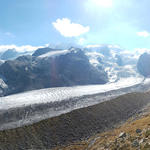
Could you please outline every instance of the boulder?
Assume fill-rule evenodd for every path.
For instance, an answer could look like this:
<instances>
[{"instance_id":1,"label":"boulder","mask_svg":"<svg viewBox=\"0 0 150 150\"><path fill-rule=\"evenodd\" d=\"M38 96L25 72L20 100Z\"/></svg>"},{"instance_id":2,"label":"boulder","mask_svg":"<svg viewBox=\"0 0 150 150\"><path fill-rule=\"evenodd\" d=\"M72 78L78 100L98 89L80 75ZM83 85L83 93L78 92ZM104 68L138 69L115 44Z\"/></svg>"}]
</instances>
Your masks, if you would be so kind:
<instances>
[{"instance_id":1,"label":"boulder","mask_svg":"<svg viewBox=\"0 0 150 150\"><path fill-rule=\"evenodd\" d=\"M121 132L119 135L119 138L125 138L126 137L126 133L125 132Z\"/></svg>"}]
</instances>

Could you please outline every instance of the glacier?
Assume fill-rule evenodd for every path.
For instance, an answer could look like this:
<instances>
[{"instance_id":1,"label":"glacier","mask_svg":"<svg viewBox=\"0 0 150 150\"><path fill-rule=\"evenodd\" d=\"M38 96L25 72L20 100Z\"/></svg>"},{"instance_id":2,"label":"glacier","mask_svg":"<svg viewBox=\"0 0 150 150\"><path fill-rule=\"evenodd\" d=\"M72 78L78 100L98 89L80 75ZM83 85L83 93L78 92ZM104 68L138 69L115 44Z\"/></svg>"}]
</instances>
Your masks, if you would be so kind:
<instances>
[{"instance_id":1,"label":"glacier","mask_svg":"<svg viewBox=\"0 0 150 150\"><path fill-rule=\"evenodd\" d=\"M0 110L3 109L8 109L16 107L20 107L30 105L36 104L43 103L53 102L60 101L76 97L79 97L87 95L91 95L100 93L104 93L113 90L117 90L121 88L131 87L132 86L141 83L143 80L143 78L135 78L131 77L129 78L125 78L117 82L105 84L106 85L92 85L82 86L66 87L50 88L46 89L36 90L31 91L18 94L16 94L0 98Z\"/></svg>"},{"instance_id":2,"label":"glacier","mask_svg":"<svg viewBox=\"0 0 150 150\"><path fill-rule=\"evenodd\" d=\"M110 83L103 85L91 85L83 86L65 87L51 88L31 91L12 95L0 98L0 130L2 130L14 128L35 123L45 119L53 117L72 111L76 109L82 108L97 104L107 100L110 100L118 96L128 93L133 92L137 92L149 89L150 80L143 80L143 78L126 78L114 83Z\"/></svg>"}]
</instances>

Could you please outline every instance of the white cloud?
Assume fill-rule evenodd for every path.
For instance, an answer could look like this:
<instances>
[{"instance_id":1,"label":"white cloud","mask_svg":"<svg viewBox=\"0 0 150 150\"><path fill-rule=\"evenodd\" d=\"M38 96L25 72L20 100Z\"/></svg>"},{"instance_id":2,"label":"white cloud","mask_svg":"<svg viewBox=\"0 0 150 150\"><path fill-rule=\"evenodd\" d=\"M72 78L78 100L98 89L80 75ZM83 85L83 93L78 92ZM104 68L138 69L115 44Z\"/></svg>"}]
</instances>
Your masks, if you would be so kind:
<instances>
[{"instance_id":1,"label":"white cloud","mask_svg":"<svg viewBox=\"0 0 150 150\"><path fill-rule=\"evenodd\" d=\"M102 46L103 45L87 45L86 48L98 48Z\"/></svg>"},{"instance_id":2,"label":"white cloud","mask_svg":"<svg viewBox=\"0 0 150 150\"><path fill-rule=\"evenodd\" d=\"M11 45L0 45L0 52L3 52L9 49L16 49L16 51L21 52L31 52L39 48L42 48L46 46L37 46L25 45L21 46Z\"/></svg>"},{"instance_id":3,"label":"white cloud","mask_svg":"<svg viewBox=\"0 0 150 150\"><path fill-rule=\"evenodd\" d=\"M109 48L116 48L120 49L122 48L118 45L108 45Z\"/></svg>"},{"instance_id":4,"label":"white cloud","mask_svg":"<svg viewBox=\"0 0 150 150\"><path fill-rule=\"evenodd\" d=\"M9 32L5 32L5 35L11 38L15 38L15 35L13 33Z\"/></svg>"},{"instance_id":5,"label":"white cloud","mask_svg":"<svg viewBox=\"0 0 150 150\"><path fill-rule=\"evenodd\" d=\"M90 28L89 26L84 27L84 26L80 24L72 23L71 20L70 20L67 18L63 18L61 19L57 19L55 23L54 21L52 24L56 29L57 30L59 31L62 36L67 37L75 37L80 36L80 35L85 33L88 32L89 32Z\"/></svg>"},{"instance_id":6,"label":"white cloud","mask_svg":"<svg viewBox=\"0 0 150 150\"><path fill-rule=\"evenodd\" d=\"M150 35L150 33L147 31L143 31L141 32L137 32L137 35L143 37L149 37Z\"/></svg>"},{"instance_id":7,"label":"white cloud","mask_svg":"<svg viewBox=\"0 0 150 150\"><path fill-rule=\"evenodd\" d=\"M84 44L86 40L84 38L80 38L78 43L81 45L83 45Z\"/></svg>"},{"instance_id":8,"label":"white cloud","mask_svg":"<svg viewBox=\"0 0 150 150\"><path fill-rule=\"evenodd\" d=\"M146 48L136 48L135 47L134 52L140 55L144 53L150 53L150 49Z\"/></svg>"}]
</instances>

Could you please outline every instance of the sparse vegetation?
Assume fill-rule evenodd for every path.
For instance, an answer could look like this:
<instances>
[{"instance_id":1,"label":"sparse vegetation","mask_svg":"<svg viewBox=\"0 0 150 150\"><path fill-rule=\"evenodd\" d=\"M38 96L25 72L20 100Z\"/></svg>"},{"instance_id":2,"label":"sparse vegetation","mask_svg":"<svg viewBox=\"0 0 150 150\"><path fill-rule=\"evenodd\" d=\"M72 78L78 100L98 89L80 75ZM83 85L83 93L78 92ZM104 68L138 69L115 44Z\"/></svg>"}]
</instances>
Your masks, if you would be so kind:
<instances>
[{"instance_id":1,"label":"sparse vegetation","mask_svg":"<svg viewBox=\"0 0 150 150\"><path fill-rule=\"evenodd\" d=\"M112 150L138 150L136 149L143 150L150 150L150 123L149 125L150 119L150 114L148 114L140 117L139 119L135 120L129 119L126 123L119 127L110 131L105 132L92 137L87 140L80 142L82 143L78 143L71 145L62 147L61 146L61 150L72 150L76 149L85 150L85 149L92 150L107 150L105 149ZM142 131L139 133L137 133L137 129ZM55 148L55 150L56 150L60 149L60 147ZM124 133L124 137L119 135L123 135Z\"/></svg>"}]
</instances>

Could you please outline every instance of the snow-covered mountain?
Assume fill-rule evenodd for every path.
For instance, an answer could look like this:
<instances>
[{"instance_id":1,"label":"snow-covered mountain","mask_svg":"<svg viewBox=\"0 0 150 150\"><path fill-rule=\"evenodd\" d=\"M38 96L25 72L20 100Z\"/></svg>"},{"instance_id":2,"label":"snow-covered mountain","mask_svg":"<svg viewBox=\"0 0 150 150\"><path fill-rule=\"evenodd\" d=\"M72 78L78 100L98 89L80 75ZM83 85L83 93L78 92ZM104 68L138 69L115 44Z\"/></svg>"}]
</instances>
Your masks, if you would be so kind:
<instances>
[{"instance_id":1,"label":"snow-covered mountain","mask_svg":"<svg viewBox=\"0 0 150 150\"><path fill-rule=\"evenodd\" d=\"M90 45L85 48L84 49L84 50L86 54L89 58L90 63L94 66L99 67L97 68L102 67L107 73L109 78L109 82L115 82L124 78L131 78L129 77L138 78L143 77L138 73L137 68L138 55L140 55L136 52L128 51L120 48L119 46L107 45Z\"/></svg>"},{"instance_id":2,"label":"snow-covered mountain","mask_svg":"<svg viewBox=\"0 0 150 150\"><path fill-rule=\"evenodd\" d=\"M121 82L125 80L131 80L135 81L139 79L143 80L143 76L139 74L137 68L137 64L141 51L138 50L134 51L125 50L116 45L89 45L83 48L76 48L72 47L68 49L56 49L47 47L38 49L34 51L32 55L20 56L17 59L1 61L0 68L0 77L1 81L0 90L0 96L26 91L37 89L53 87L72 86L78 85L97 84L103 84L108 83ZM26 52L23 53L26 54Z\"/></svg>"},{"instance_id":3,"label":"snow-covered mountain","mask_svg":"<svg viewBox=\"0 0 150 150\"><path fill-rule=\"evenodd\" d=\"M9 60L0 65L0 75L3 80L7 86L7 89L3 89L3 95L0 96L27 91L38 89L53 87L73 86L77 85L98 84L104 84L108 82L107 74L105 73L104 69L99 69L90 64L88 57L85 54L81 49L74 49L74 48L67 50L53 50L49 48L47 52L46 53L42 53L36 56L32 55L21 56L17 58L14 60ZM43 51L45 50L44 48Z\"/></svg>"}]
</instances>

